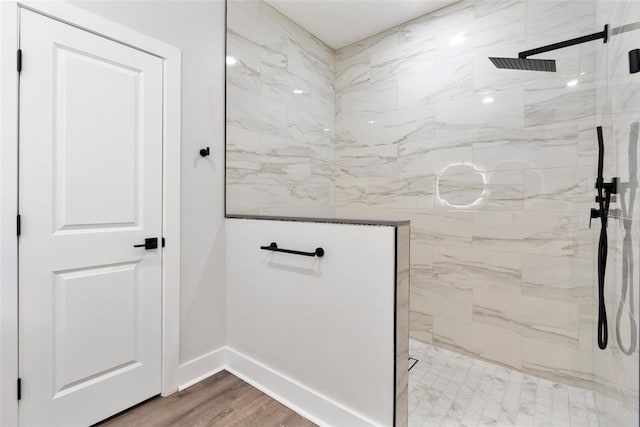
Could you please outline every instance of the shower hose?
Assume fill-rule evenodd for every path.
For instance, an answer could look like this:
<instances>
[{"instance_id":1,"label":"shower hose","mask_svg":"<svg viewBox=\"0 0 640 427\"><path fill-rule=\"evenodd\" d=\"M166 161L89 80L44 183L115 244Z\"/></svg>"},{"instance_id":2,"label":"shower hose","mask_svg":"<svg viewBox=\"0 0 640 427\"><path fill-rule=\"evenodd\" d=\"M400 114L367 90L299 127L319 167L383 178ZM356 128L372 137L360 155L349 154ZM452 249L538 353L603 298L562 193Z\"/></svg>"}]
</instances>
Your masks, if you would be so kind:
<instances>
[{"instance_id":1,"label":"shower hose","mask_svg":"<svg viewBox=\"0 0 640 427\"><path fill-rule=\"evenodd\" d=\"M602 129L599 125L597 129L599 147L598 174L596 183L598 195L598 200L600 212L601 228L598 249L598 291L599 295L598 304L598 328L597 335L598 345L600 349L605 349L608 341L608 328L604 292L604 287L608 247L607 224L610 197L609 193L605 198L604 189L603 169L604 151L604 145L602 133Z\"/></svg>"},{"instance_id":2,"label":"shower hose","mask_svg":"<svg viewBox=\"0 0 640 427\"><path fill-rule=\"evenodd\" d=\"M608 341L608 329L607 318L604 295L604 287L606 267L608 247L607 226L608 199L605 203L602 192L602 188L598 188L598 192L600 201L601 223L601 228L598 249L598 288L599 292L598 309L598 345L600 349L605 349Z\"/></svg>"}]
</instances>

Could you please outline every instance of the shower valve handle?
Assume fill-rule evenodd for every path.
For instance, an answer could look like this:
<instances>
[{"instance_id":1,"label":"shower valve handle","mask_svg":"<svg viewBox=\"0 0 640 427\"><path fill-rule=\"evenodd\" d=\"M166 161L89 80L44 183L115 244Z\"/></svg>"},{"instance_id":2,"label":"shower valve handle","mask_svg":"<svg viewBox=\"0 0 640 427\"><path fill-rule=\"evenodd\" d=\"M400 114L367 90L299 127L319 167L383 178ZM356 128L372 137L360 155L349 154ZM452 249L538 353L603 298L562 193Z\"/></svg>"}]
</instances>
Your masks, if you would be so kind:
<instances>
[{"instance_id":1,"label":"shower valve handle","mask_svg":"<svg viewBox=\"0 0 640 427\"><path fill-rule=\"evenodd\" d=\"M590 229L592 225L592 219L596 218L600 218L601 214L599 209L591 208L589 226Z\"/></svg>"}]
</instances>

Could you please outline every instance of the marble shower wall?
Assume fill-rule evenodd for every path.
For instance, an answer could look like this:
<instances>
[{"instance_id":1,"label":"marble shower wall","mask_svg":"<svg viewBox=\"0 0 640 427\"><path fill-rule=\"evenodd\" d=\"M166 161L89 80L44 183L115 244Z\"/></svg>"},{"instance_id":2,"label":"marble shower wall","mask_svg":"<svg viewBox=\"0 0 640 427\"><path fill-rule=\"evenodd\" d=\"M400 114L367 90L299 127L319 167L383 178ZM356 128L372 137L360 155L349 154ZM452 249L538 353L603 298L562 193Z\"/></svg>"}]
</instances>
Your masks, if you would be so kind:
<instances>
[{"instance_id":1,"label":"marble shower wall","mask_svg":"<svg viewBox=\"0 0 640 427\"><path fill-rule=\"evenodd\" d=\"M234 58L227 62L227 91L226 178L227 212L298 216L334 216L335 206L334 186L335 68L335 56L334 51L289 19L263 1L237 0L227 2L227 57Z\"/></svg>"},{"instance_id":2,"label":"marble shower wall","mask_svg":"<svg viewBox=\"0 0 640 427\"><path fill-rule=\"evenodd\" d=\"M411 334L412 338L551 379L584 387L592 387L594 327L594 238L597 232L588 228L589 210L593 205L595 129L595 43L565 49L546 56L558 59L558 73L498 70L489 62L488 56L515 56L519 51L595 32L596 1L506 1L466 0L336 51L336 214L341 217L368 217L411 220Z\"/></svg>"},{"instance_id":3,"label":"marble shower wall","mask_svg":"<svg viewBox=\"0 0 640 427\"><path fill-rule=\"evenodd\" d=\"M597 22L599 26L609 23L612 35L609 42L597 50L597 123L602 125L605 141L605 180L615 176L619 177L621 184L617 202L612 206L618 213L609 222L609 256L605 286L605 297L609 327L609 340L607 349L602 351L596 347L594 355L594 374L596 403L602 426L639 426L639 382L638 323L640 316L638 305L640 264L640 207L637 201L640 134L640 74L629 74L628 50L640 48L640 1L622 1L597 3Z\"/></svg>"}]
</instances>

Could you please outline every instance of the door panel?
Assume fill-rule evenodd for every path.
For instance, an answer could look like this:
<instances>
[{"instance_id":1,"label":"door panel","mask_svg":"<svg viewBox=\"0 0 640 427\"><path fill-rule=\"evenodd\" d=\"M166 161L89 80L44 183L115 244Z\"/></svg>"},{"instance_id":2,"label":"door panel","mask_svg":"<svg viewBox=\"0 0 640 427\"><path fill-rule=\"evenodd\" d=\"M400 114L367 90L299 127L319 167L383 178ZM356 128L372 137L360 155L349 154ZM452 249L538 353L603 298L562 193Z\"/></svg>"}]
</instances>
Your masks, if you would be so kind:
<instances>
[{"instance_id":1,"label":"door panel","mask_svg":"<svg viewBox=\"0 0 640 427\"><path fill-rule=\"evenodd\" d=\"M72 388L77 389L91 384L105 375L111 375L117 370L126 368L136 364L139 357L136 344L136 335L145 331L140 331L136 314L141 311L138 298L140 282L138 275L138 262L115 266L108 266L56 273L54 277L55 297L53 319L54 332L55 390L56 395ZM119 307L118 316L113 316L113 307Z\"/></svg>"},{"instance_id":2,"label":"door panel","mask_svg":"<svg viewBox=\"0 0 640 427\"><path fill-rule=\"evenodd\" d=\"M20 334L20 375L24 384L19 416L21 426L71 426L92 424L161 392L161 249L133 248L149 237L162 237L162 59L27 10L21 10L21 43L24 64L20 79L20 211L24 230L19 240Z\"/></svg>"},{"instance_id":3,"label":"door panel","mask_svg":"<svg viewBox=\"0 0 640 427\"><path fill-rule=\"evenodd\" d=\"M88 56L83 52L71 51L59 46L54 46L55 70L59 77L54 95L58 113L55 117L54 126L57 132L56 159L56 208L58 229L66 229L120 225L141 226L138 216L138 205L139 184L136 160L139 156L139 142L141 131L137 126L143 104L140 91L141 71L99 58ZM87 102L87 100L106 100L111 102Z\"/></svg>"}]
</instances>

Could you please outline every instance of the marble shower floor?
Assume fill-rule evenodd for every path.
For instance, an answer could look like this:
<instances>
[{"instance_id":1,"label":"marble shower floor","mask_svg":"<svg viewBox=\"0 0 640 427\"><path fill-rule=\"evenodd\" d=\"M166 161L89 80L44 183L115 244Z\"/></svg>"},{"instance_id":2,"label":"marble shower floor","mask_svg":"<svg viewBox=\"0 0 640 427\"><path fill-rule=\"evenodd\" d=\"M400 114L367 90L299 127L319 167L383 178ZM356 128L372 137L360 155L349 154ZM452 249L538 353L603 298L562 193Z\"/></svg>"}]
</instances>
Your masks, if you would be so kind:
<instances>
[{"instance_id":1,"label":"marble shower floor","mask_svg":"<svg viewBox=\"0 0 640 427\"><path fill-rule=\"evenodd\" d=\"M409 356L420 360L409 372L409 427L435 427L439 426L454 427L491 426L495 427L512 426L592 427L598 425L598 421L593 391L554 382L526 374L464 355L411 340Z\"/></svg>"}]
</instances>

